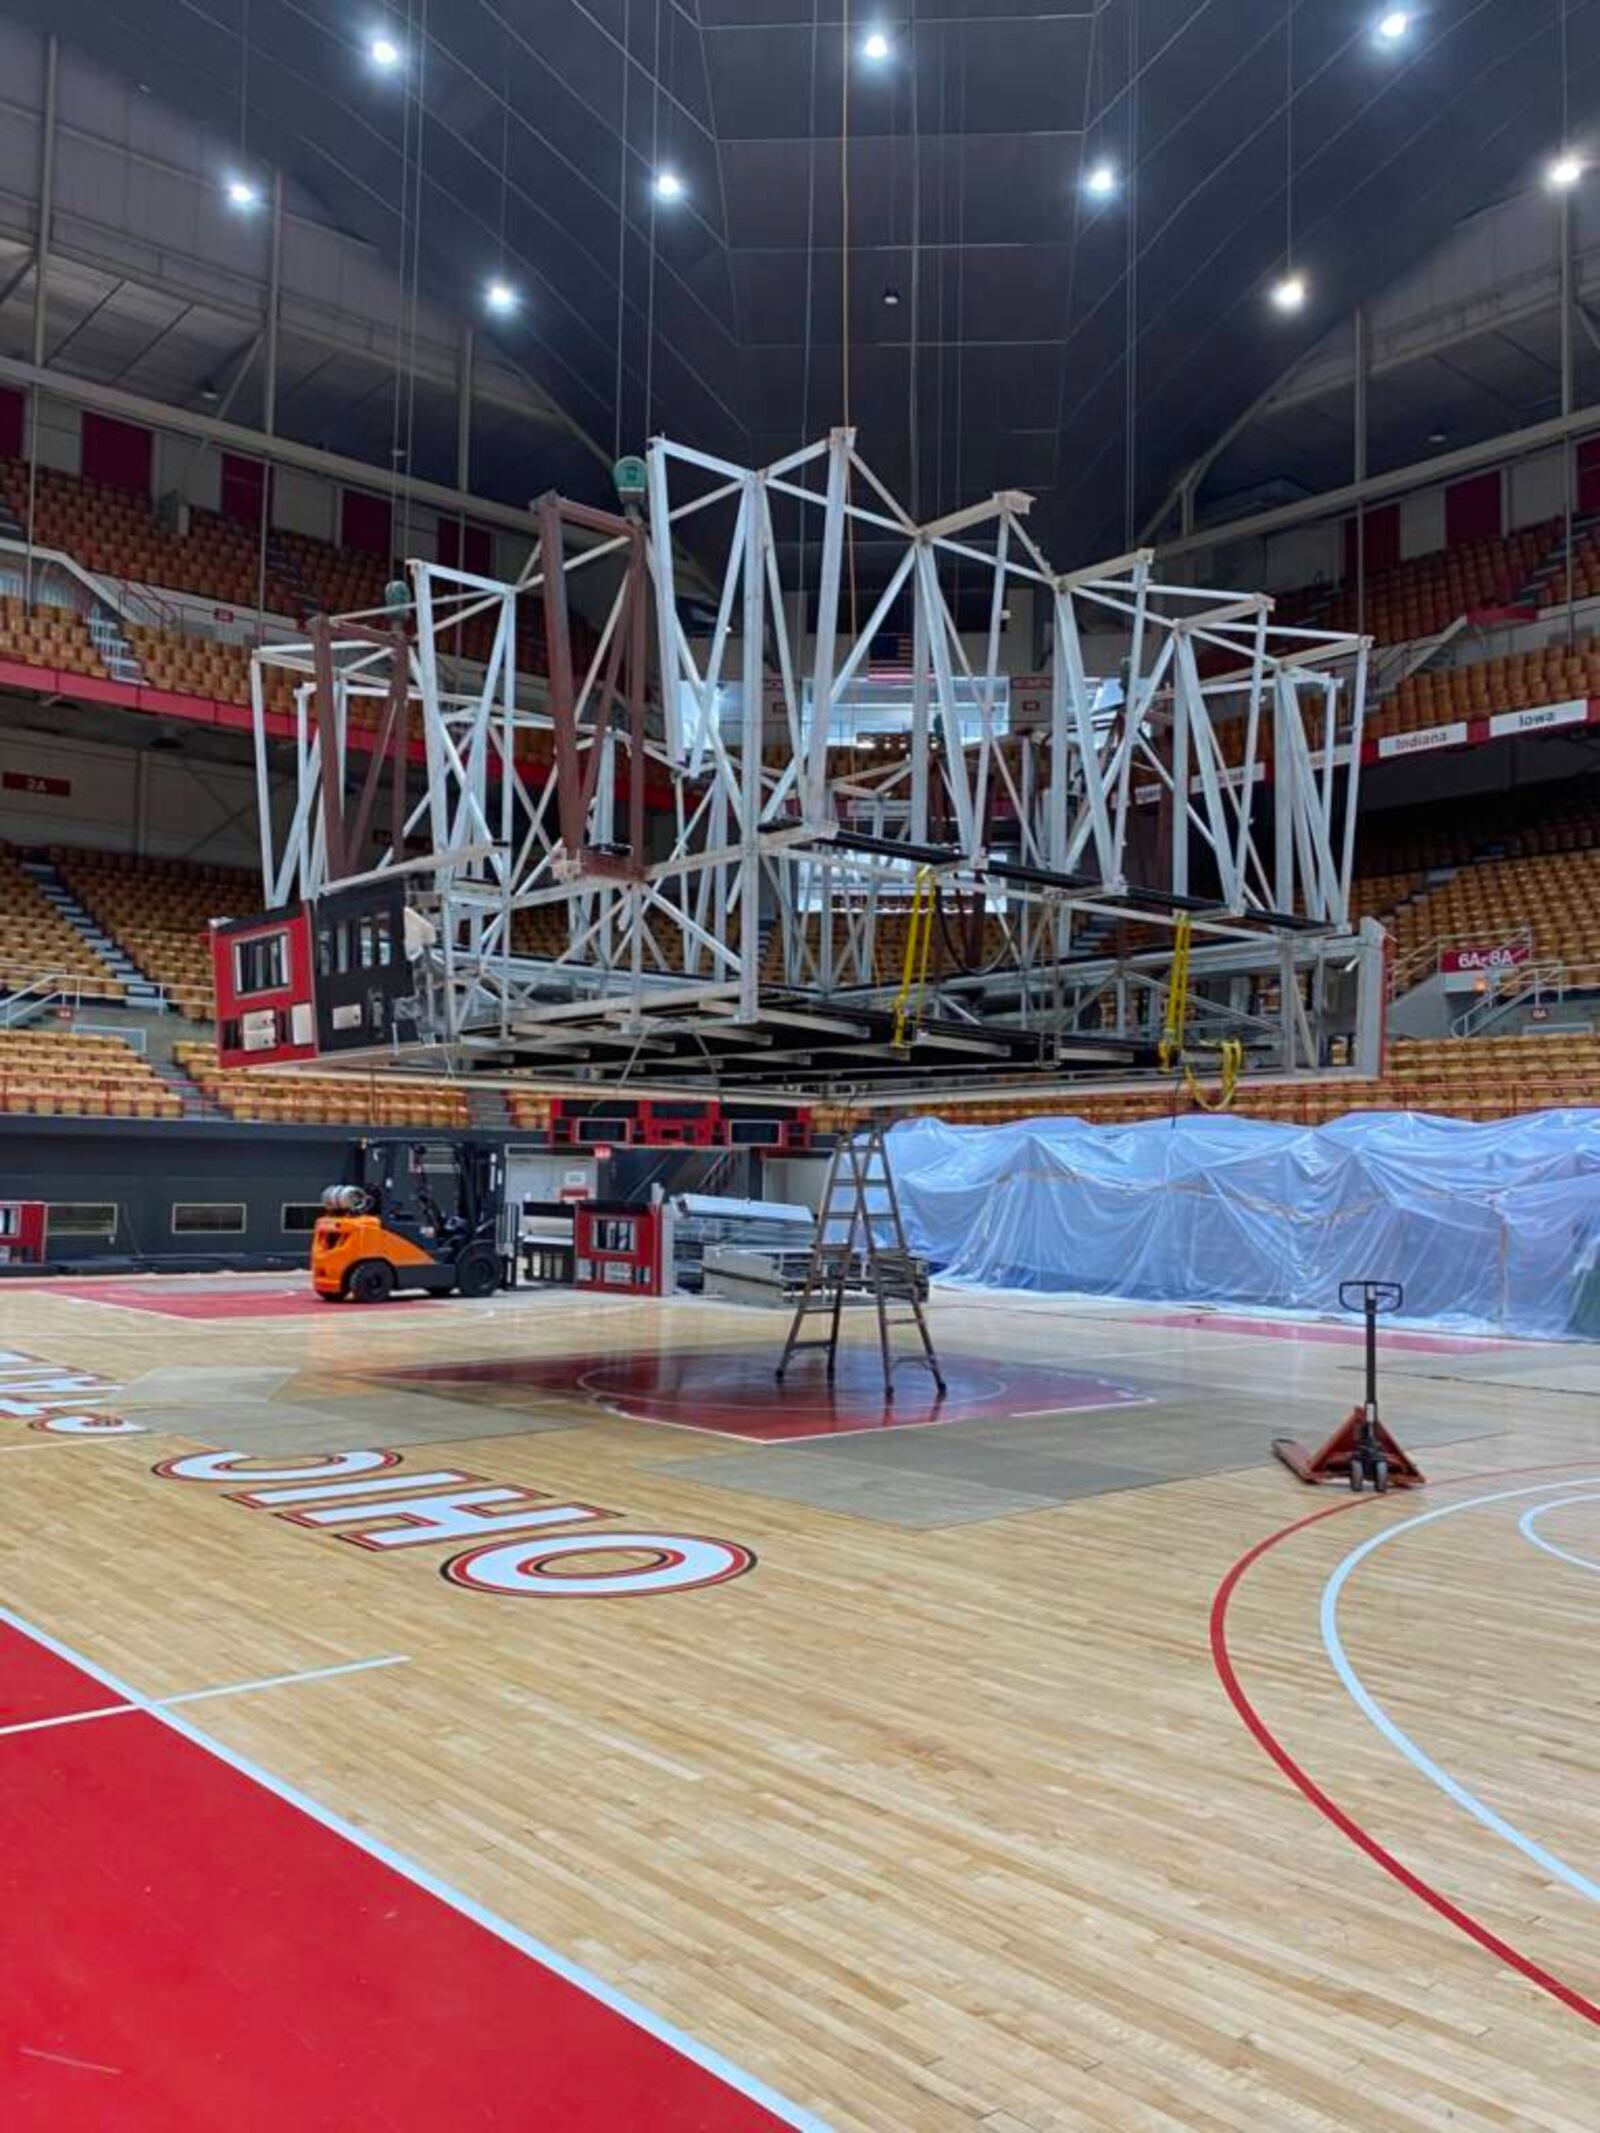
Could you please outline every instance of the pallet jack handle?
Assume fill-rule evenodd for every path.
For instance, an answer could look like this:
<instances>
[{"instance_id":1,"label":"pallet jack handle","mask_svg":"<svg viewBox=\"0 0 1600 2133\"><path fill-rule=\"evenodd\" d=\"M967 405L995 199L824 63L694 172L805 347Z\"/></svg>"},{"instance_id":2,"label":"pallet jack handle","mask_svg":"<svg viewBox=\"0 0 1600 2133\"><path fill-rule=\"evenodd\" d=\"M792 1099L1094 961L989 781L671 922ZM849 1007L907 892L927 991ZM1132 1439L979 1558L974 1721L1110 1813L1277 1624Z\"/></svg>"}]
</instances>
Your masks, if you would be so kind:
<instances>
[{"instance_id":1,"label":"pallet jack handle","mask_svg":"<svg viewBox=\"0 0 1600 2133\"><path fill-rule=\"evenodd\" d=\"M1398 1311L1403 1306L1404 1292L1401 1283L1367 1279L1340 1282L1338 1295L1341 1308L1352 1312L1363 1311L1365 1319L1365 1403L1369 1414L1375 1415L1377 1410L1377 1319L1379 1315Z\"/></svg>"},{"instance_id":2,"label":"pallet jack handle","mask_svg":"<svg viewBox=\"0 0 1600 2133\"><path fill-rule=\"evenodd\" d=\"M1362 1279L1340 1282L1337 1297L1342 1309L1363 1314L1365 1325L1365 1399L1318 1449L1312 1450L1297 1440L1282 1436L1273 1440L1272 1451L1300 1480L1312 1484L1340 1481L1359 1492L1369 1481L1376 1492L1422 1485L1425 1477L1380 1418L1377 1391L1377 1320L1380 1315L1400 1310L1405 1294L1399 1282Z\"/></svg>"}]
</instances>

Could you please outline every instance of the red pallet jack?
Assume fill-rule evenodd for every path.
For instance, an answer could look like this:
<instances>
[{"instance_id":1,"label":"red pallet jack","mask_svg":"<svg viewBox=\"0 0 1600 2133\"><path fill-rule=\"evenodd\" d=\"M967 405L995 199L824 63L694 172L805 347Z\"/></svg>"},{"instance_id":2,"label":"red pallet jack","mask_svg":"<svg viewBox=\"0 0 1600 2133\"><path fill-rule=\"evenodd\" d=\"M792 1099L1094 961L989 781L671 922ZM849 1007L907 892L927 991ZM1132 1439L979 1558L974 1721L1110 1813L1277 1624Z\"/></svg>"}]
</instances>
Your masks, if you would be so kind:
<instances>
[{"instance_id":1,"label":"red pallet jack","mask_svg":"<svg viewBox=\"0 0 1600 2133\"><path fill-rule=\"evenodd\" d=\"M1340 1308L1365 1312L1365 1399L1314 1453L1293 1438L1275 1438L1271 1450L1302 1481L1312 1485L1343 1481L1358 1494L1368 1482L1376 1492L1424 1485L1425 1477L1382 1421L1377 1402L1377 1320L1380 1313L1398 1310L1404 1301L1400 1283L1366 1280L1340 1283Z\"/></svg>"}]
</instances>

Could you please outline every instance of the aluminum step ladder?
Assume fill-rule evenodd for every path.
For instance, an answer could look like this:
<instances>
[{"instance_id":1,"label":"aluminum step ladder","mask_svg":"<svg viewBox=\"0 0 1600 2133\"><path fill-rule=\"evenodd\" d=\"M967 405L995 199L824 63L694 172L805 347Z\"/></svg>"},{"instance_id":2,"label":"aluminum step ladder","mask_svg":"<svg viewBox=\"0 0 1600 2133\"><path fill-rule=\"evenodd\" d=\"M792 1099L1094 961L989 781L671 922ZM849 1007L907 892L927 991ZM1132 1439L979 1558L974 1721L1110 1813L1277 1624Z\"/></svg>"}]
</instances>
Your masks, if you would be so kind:
<instances>
[{"instance_id":1,"label":"aluminum step ladder","mask_svg":"<svg viewBox=\"0 0 1600 2133\"><path fill-rule=\"evenodd\" d=\"M927 1367L941 1396L947 1388L922 1308L917 1263L907 1244L881 1119L875 1117L864 1133L841 1138L830 1161L805 1279L775 1376L781 1385L792 1359L801 1352L824 1351L829 1384L834 1378L846 1294L867 1296L875 1310L886 1400L893 1398L893 1372L901 1362ZM914 1325L921 1349L894 1354L891 1336L896 1329ZM805 1337L807 1320L825 1313L828 1323L825 1335Z\"/></svg>"}]
</instances>

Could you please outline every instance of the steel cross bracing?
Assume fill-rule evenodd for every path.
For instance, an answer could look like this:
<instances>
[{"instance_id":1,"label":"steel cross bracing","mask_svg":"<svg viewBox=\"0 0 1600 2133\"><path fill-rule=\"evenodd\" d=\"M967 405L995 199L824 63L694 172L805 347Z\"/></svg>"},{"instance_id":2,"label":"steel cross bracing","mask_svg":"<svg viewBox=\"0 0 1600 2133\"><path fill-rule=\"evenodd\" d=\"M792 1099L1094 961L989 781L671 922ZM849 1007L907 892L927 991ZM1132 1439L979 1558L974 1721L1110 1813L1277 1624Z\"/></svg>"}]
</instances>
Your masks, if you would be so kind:
<instances>
[{"instance_id":1,"label":"steel cross bracing","mask_svg":"<svg viewBox=\"0 0 1600 2133\"><path fill-rule=\"evenodd\" d=\"M1352 635L1279 626L1268 596L1157 582L1148 550L1063 575L1028 533L1029 497L1011 490L926 525L913 522L840 431L755 471L661 438L650 447L644 519L543 499L531 558L514 584L424 560L410 564L410 609L347 619L256 655L253 684L264 876L270 903L397 870L433 937L417 960L424 1027L463 1064L530 1066L554 1075L810 1090L837 1082L944 1085L954 1073L1136 1069L1152 1047L1141 982L1180 913L1192 918L1194 983L1223 1022L1236 1012L1259 1065L1318 1065L1331 957L1350 963L1349 902L1369 643ZM863 770L838 750L877 641L910 625L909 719L900 754ZM1051 683L1045 716L1018 732L1002 717L1006 617L1031 602ZM936 883L941 949L915 1016L895 1018L899 948L919 873ZM394 778L409 763L409 780L379 833L360 732L376 725ZM289 800L279 797L281 725L267 710L271 668L293 681ZM1244 1005L1246 968L1278 975L1297 1010L1264 1018ZM985 628L964 635L953 612L955 575L981 588ZM863 594L850 576L854 543L871 544L873 587ZM1129 926L1142 967L1107 986ZM714 595L693 625L683 597L709 570Z\"/></svg>"}]
</instances>

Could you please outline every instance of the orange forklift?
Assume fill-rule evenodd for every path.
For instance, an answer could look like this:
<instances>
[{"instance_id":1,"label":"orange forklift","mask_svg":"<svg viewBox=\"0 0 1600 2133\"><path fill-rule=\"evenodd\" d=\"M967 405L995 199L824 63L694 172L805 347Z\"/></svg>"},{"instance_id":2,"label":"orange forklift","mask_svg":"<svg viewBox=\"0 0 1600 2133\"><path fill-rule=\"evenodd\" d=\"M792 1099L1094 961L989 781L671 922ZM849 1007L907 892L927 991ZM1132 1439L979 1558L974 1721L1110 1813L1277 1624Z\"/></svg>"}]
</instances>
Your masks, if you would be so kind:
<instances>
[{"instance_id":1,"label":"orange forklift","mask_svg":"<svg viewBox=\"0 0 1600 2133\"><path fill-rule=\"evenodd\" d=\"M326 1188L313 1234L311 1268L314 1290L325 1302L381 1303L401 1289L484 1298L506 1284L507 1264L500 1237L505 1195L505 1159L499 1146L474 1140L448 1142L383 1138L352 1143L345 1182Z\"/></svg>"}]
</instances>

